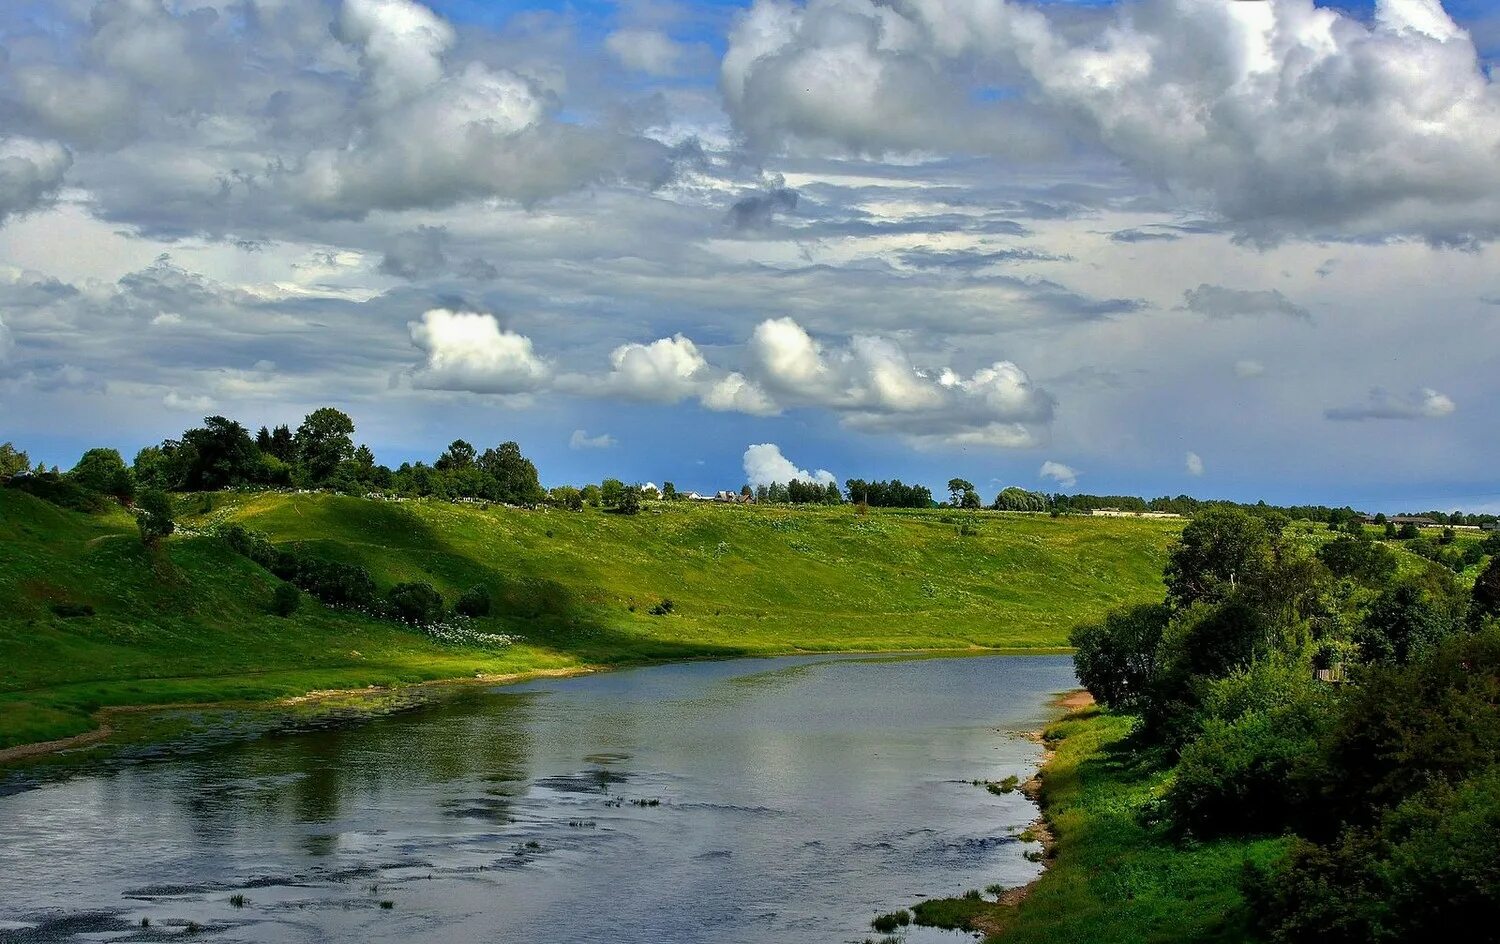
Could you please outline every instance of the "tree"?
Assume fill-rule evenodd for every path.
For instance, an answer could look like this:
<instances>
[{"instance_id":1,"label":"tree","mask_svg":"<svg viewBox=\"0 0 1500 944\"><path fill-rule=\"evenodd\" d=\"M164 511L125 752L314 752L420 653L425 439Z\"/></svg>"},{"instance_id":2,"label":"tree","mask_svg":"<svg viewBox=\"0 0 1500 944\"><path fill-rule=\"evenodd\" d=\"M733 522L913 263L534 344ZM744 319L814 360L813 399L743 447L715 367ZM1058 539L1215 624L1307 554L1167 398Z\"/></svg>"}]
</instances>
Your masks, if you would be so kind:
<instances>
[{"instance_id":1,"label":"tree","mask_svg":"<svg viewBox=\"0 0 1500 944\"><path fill-rule=\"evenodd\" d=\"M946 485L950 495L950 502L953 507L960 507L964 495L975 490L974 484L961 478L951 478Z\"/></svg>"},{"instance_id":2,"label":"tree","mask_svg":"<svg viewBox=\"0 0 1500 944\"><path fill-rule=\"evenodd\" d=\"M619 513L627 515L634 515L640 512L642 504L642 488L636 484L625 487L622 491L621 496L616 508Z\"/></svg>"},{"instance_id":3,"label":"tree","mask_svg":"<svg viewBox=\"0 0 1500 944\"><path fill-rule=\"evenodd\" d=\"M133 477L117 450L109 448L96 448L86 451L68 475L79 486L89 491L113 497L126 505L134 496L135 486Z\"/></svg>"},{"instance_id":4,"label":"tree","mask_svg":"<svg viewBox=\"0 0 1500 944\"><path fill-rule=\"evenodd\" d=\"M138 452L132 465L138 488L153 488L165 491L179 491L187 488L190 475L199 461L196 448L176 440L165 440L158 446L148 446Z\"/></svg>"},{"instance_id":5,"label":"tree","mask_svg":"<svg viewBox=\"0 0 1500 944\"><path fill-rule=\"evenodd\" d=\"M1500 617L1500 555L1493 558L1476 580L1472 593L1472 611L1476 622L1488 618Z\"/></svg>"},{"instance_id":6,"label":"tree","mask_svg":"<svg viewBox=\"0 0 1500 944\"><path fill-rule=\"evenodd\" d=\"M674 483L670 481L664 481L661 490L661 498L666 501L675 501L679 497Z\"/></svg>"},{"instance_id":7,"label":"tree","mask_svg":"<svg viewBox=\"0 0 1500 944\"><path fill-rule=\"evenodd\" d=\"M1414 581L1406 581L1386 589L1372 605L1355 637L1367 661L1404 664L1416 656L1428 651L1459 629L1458 614L1451 602L1451 591L1448 599Z\"/></svg>"},{"instance_id":8,"label":"tree","mask_svg":"<svg viewBox=\"0 0 1500 944\"><path fill-rule=\"evenodd\" d=\"M1420 529L1415 523L1407 522L1401 525L1396 535L1398 539L1403 541L1416 539L1420 537Z\"/></svg>"},{"instance_id":9,"label":"tree","mask_svg":"<svg viewBox=\"0 0 1500 944\"><path fill-rule=\"evenodd\" d=\"M284 618L292 616L298 610L301 600L301 593L296 586L290 583L283 582L278 584L273 592L271 610L273 614Z\"/></svg>"},{"instance_id":10,"label":"tree","mask_svg":"<svg viewBox=\"0 0 1500 944\"><path fill-rule=\"evenodd\" d=\"M477 453L474 447L466 441L460 439L452 442L441 456L434 462L434 468L443 471L453 471L474 468L476 464Z\"/></svg>"},{"instance_id":11,"label":"tree","mask_svg":"<svg viewBox=\"0 0 1500 944\"><path fill-rule=\"evenodd\" d=\"M1126 711L1134 710L1150 688L1158 667L1158 652L1169 613L1163 605L1139 605L1111 611L1101 623L1078 626L1071 632L1069 642L1075 649L1074 663L1079 680L1098 701L1110 708Z\"/></svg>"},{"instance_id":12,"label":"tree","mask_svg":"<svg viewBox=\"0 0 1500 944\"><path fill-rule=\"evenodd\" d=\"M1397 559L1388 549L1366 538L1340 537L1318 549L1317 556L1336 577L1352 579L1368 586L1384 585L1394 574L1397 568Z\"/></svg>"},{"instance_id":13,"label":"tree","mask_svg":"<svg viewBox=\"0 0 1500 944\"><path fill-rule=\"evenodd\" d=\"M602 493L600 485L588 484L580 490L582 501L590 507L599 507L602 501Z\"/></svg>"},{"instance_id":14,"label":"tree","mask_svg":"<svg viewBox=\"0 0 1500 944\"><path fill-rule=\"evenodd\" d=\"M19 474L24 474L30 471L30 459L27 453L17 450L11 442L0 443L0 480L4 480Z\"/></svg>"},{"instance_id":15,"label":"tree","mask_svg":"<svg viewBox=\"0 0 1500 944\"><path fill-rule=\"evenodd\" d=\"M425 626L441 621L445 613L444 601L436 589L426 582L409 582L395 585L387 592L386 603L392 618L409 624Z\"/></svg>"},{"instance_id":16,"label":"tree","mask_svg":"<svg viewBox=\"0 0 1500 944\"><path fill-rule=\"evenodd\" d=\"M1200 514L1189 523L1171 552L1164 574L1169 600L1180 609L1196 602L1223 599L1240 584L1256 581L1270 566L1273 547L1272 535L1266 520L1236 508L1210 508Z\"/></svg>"},{"instance_id":17,"label":"tree","mask_svg":"<svg viewBox=\"0 0 1500 944\"><path fill-rule=\"evenodd\" d=\"M976 510L980 508L982 504L980 497L976 490L972 488L965 489L960 499L959 507L968 510Z\"/></svg>"},{"instance_id":18,"label":"tree","mask_svg":"<svg viewBox=\"0 0 1500 944\"><path fill-rule=\"evenodd\" d=\"M535 465L523 455L518 444L513 441L507 441L494 448L488 449L478 457L476 464L480 471L494 479L494 491L489 497L497 501L517 505L534 505L540 502L545 494L540 485L538 473Z\"/></svg>"},{"instance_id":19,"label":"tree","mask_svg":"<svg viewBox=\"0 0 1500 944\"><path fill-rule=\"evenodd\" d=\"M204 427L188 430L183 435L180 445L192 448L182 456L187 462L183 481L171 487L189 490L214 490L255 481L261 467L260 456L253 440L244 426L223 416L205 417Z\"/></svg>"},{"instance_id":20,"label":"tree","mask_svg":"<svg viewBox=\"0 0 1500 944\"><path fill-rule=\"evenodd\" d=\"M155 547L175 530L175 523L172 516L171 502L166 493L156 489L148 489L140 494L137 504L137 522L142 542L149 547Z\"/></svg>"},{"instance_id":21,"label":"tree","mask_svg":"<svg viewBox=\"0 0 1500 944\"><path fill-rule=\"evenodd\" d=\"M490 616L492 608L492 599L488 588L483 585L475 585L464 592L455 604L454 611L461 616L474 618Z\"/></svg>"},{"instance_id":22,"label":"tree","mask_svg":"<svg viewBox=\"0 0 1500 944\"><path fill-rule=\"evenodd\" d=\"M605 508L617 508L622 499L625 488L624 483L618 479L610 478L604 480L599 489L600 501Z\"/></svg>"},{"instance_id":23,"label":"tree","mask_svg":"<svg viewBox=\"0 0 1500 944\"><path fill-rule=\"evenodd\" d=\"M356 426L348 415L334 408L324 406L307 415L292 439L297 460L307 481L313 485L322 485L332 477L342 462L352 458L354 452L353 435Z\"/></svg>"}]
</instances>

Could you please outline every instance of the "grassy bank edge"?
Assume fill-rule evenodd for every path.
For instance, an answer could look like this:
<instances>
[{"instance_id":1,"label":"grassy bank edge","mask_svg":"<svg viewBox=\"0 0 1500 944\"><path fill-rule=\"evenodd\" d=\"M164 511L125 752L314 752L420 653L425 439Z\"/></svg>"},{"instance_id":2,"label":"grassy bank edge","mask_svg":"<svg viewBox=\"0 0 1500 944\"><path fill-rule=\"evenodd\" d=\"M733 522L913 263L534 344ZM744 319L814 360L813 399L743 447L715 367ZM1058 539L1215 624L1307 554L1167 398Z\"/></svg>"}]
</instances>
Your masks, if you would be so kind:
<instances>
[{"instance_id":1,"label":"grassy bank edge","mask_svg":"<svg viewBox=\"0 0 1500 944\"><path fill-rule=\"evenodd\" d=\"M1038 797L1043 822L1051 834L1046 872L1023 890L1011 890L998 902L943 898L928 908L929 913L956 918L962 927L986 933L986 941L1007 944L1146 944L1150 942L1226 942L1250 940L1239 887L1246 861L1265 864L1284 852L1286 839L1225 840L1208 843L1177 843L1144 815L1165 787L1169 774L1133 755L1125 745L1134 720L1093 706L1073 711L1047 728L1043 736L1049 751L1039 777Z\"/></svg>"}]
</instances>

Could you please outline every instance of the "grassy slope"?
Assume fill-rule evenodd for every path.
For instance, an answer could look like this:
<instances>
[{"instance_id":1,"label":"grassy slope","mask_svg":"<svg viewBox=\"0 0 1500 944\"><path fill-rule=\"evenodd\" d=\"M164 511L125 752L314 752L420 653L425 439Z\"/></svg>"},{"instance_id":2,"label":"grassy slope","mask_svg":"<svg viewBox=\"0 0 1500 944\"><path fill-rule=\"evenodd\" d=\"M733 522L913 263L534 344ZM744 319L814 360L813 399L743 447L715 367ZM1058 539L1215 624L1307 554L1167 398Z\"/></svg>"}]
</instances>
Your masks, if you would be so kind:
<instances>
[{"instance_id":1,"label":"grassy slope","mask_svg":"<svg viewBox=\"0 0 1500 944\"><path fill-rule=\"evenodd\" d=\"M65 736L91 728L90 713L103 706L278 697L313 690L640 660L818 650L1062 646L1069 627L1119 603L1158 597L1165 547L1180 526L1171 522L985 515L978 536L960 538L943 512L875 512L861 520L849 508L796 510L672 505L629 518L598 513L534 512L419 502L392 504L328 496L214 495L206 514L200 497L180 500L186 527L233 519L328 557L363 562L383 586L405 579L429 579L450 599L475 582L491 585L500 612L476 628L522 634L526 642L500 651L440 645L417 633L320 607L309 599L290 621L267 615L274 578L205 537L182 533L155 554L140 547L131 518L119 510L96 518L64 511L12 490L0 489L0 747ZM63 601L91 604L96 616L63 620L49 607ZM675 615L651 618L645 610L663 596L677 602Z\"/></svg>"},{"instance_id":2,"label":"grassy slope","mask_svg":"<svg viewBox=\"0 0 1500 944\"><path fill-rule=\"evenodd\" d=\"M1231 840L1181 846L1138 821L1141 810L1161 789L1166 773L1136 767L1119 747L1129 730L1130 720L1091 709L1064 718L1047 733L1056 752L1044 773L1042 803L1057 836L1054 860L997 940L1012 944L1144 944L1148 942L1226 942L1244 940L1238 879L1245 861L1269 862L1284 848L1284 840Z\"/></svg>"}]
</instances>

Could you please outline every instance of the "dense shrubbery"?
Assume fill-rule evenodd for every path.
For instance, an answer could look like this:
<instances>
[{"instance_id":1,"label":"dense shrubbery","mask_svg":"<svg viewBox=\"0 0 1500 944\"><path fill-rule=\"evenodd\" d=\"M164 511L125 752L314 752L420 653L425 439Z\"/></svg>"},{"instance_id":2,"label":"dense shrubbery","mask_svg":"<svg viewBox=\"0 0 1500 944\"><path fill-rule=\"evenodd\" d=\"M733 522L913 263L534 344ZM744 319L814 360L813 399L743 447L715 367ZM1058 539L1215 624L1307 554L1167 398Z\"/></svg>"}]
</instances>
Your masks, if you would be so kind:
<instances>
[{"instance_id":1,"label":"dense shrubbery","mask_svg":"<svg viewBox=\"0 0 1500 944\"><path fill-rule=\"evenodd\" d=\"M445 614L444 600L435 588L425 582L408 582L395 585L387 591L386 598L387 613L391 618L414 625L425 626L440 622Z\"/></svg>"},{"instance_id":2,"label":"dense shrubbery","mask_svg":"<svg viewBox=\"0 0 1500 944\"><path fill-rule=\"evenodd\" d=\"M235 523L216 528L216 533L230 548L263 567L282 580L330 606L360 610L381 617L418 625L428 625L441 621L445 614L444 602L440 594L428 583L405 583L394 586L382 597L370 572L362 566L327 560L276 547L264 536ZM461 599L460 604L477 607L478 597L471 598L480 588L474 588ZM484 613L488 613L488 594L483 592ZM459 610L461 615L485 615L478 612L468 613Z\"/></svg>"},{"instance_id":3,"label":"dense shrubbery","mask_svg":"<svg viewBox=\"0 0 1500 944\"><path fill-rule=\"evenodd\" d=\"M55 473L19 475L9 480L6 486L27 493L62 508L88 513L97 513L107 507L106 499L101 494L89 491L68 478Z\"/></svg>"},{"instance_id":4,"label":"dense shrubbery","mask_svg":"<svg viewBox=\"0 0 1500 944\"><path fill-rule=\"evenodd\" d=\"M482 585L477 585L465 591L456 602L454 608L456 614L466 617L485 617L490 615L492 608L492 599L488 588Z\"/></svg>"},{"instance_id":5,"label":"dense shrubbery","mask_svg":"<svg viewBox=\"0 0 1500 944\"><path fill-rule=\"evenodd\" d=\"M1291 855L1270 869L1250 870L1245 885L1264 933L1277 940L1406 941L1422 929L1500 911L1500 625L1500 566L1492 561L1470 592L1443 566L1399 578L1388 550L1360 535L1338 538L1313 553L1274 515L1211 507L1187 526L1165 569L1166 604L1120 611L1073 634L1079 677L1103 704L1141 716L1136 745L1174 768L1157 809L1174 835L1202 838L1292 833L1300 837Z\"/></svg>"}]
</instances>

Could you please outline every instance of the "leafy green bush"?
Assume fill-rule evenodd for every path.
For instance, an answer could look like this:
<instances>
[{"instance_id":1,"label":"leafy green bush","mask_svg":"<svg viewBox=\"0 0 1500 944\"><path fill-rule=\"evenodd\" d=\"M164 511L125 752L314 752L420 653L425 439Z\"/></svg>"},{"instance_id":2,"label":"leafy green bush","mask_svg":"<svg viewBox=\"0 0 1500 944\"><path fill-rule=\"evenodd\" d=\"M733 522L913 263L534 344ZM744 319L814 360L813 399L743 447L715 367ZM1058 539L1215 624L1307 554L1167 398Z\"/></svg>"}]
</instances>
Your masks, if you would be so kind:
<instances>
[{"instance_id":1,"label":"leafy green bush","mask_svg":"<svg viewBox=\"0 0 1500 944\"><path fill-rule=\"evenodd\" d=\"M1368 586L1382 585L1395 574L1397 567L1396 556L1383 546L1367 538L1341 537L1319 548L1317 556L1336 577L1351 579Z\"/></svg>"},{"instance_id":2,"label":"leafy green bush","mask_svg":"<svg viewBox=\"0 0 1500 944\"><path fill-rule=\"evenodd\" d=\"M675 608L674 602L670 598L666 598L651 607L648 612L652 615L657 616L665 616L671 614Z\"/></svg>"},{"instance_id":3,"label":"leafy green bush","mask_svg":"<svg viewBox=\"0 0 1500 944\"><path fill-rule=\"evenodd\" d=\"M1404 667L1377 667L1369 670L1349 698L1323 749L1326 766L1322 791L1328 806L1325 821L1333 826L1345 822L1368 822L1381 811L1402 802L1417 786L1454 782L1500 762L1500 628L1492 627L1477 634L1451 638L1422 659Z\"/></svg>"},{"instance_id":4,"label":"leafy green bush","mask_svg":"<svg viewBox=\"0 0 1500 944\"><path fill-rule=\"evenodd\" d=\"M273 593L271 608L273 614L284 618L292 616L298 610L301 600L301 592L292 584L283 582L277 585Z\"/></svg>"},{"instance_id":5,"label":"leafy green bush","mask_svg":"<svg viewBox=\"0 0 1500 944\"><path fill-rule=\"evenodd\" d=\"M441 621L445 614L445 606L442 596L430 584L423 582L408 582L393 586L386 594L386 605L392 618L414 625L429 625Z\"/></svg>"},{"instance_id":6,"label":"leafy green bush","mask_svg":"<svg viewBox=\"0 0 1500 944\"><path fill-rule=\"evenodd\" d=\"M1495 915L1500 912L1500 768L1492 767L1457 784L1438 784L1409 798L1383 816L1375 827L1350 829L1328 846L1299 841L1278 865L1268 869L1246 869L1245 895L1263 934L1277 944L1316 940L1336 944L1417 941L1443 928L1493 929Z\"/></svg>"},{"instance_id":7,"label":"leafy green bush","mask_svg":"<svg viewBox=\"0 0 1500 944\"><path fill-rule=\"evenodd\" d=\"M1329 723L1328 706L1323 698L1307 697L1268 708L1256 708L1235 719L1208 718L1200 734L1184 747L1175 775L1163 802L1176 831L1202 838L1230 835L1277 834L1285 831L1306 807L1304 780L1296 774L1315 757L1320 738Z\"/></svg>"},{"instance_id":8,"label":"leafy green bush","mask_svg":"<svg viewBox=\"0 0 1500 944\"><path fill-rule=\"evenodd\" d=\"M484 617L490 615L492 608L492 599L488 588L483 585L475 585L464 592L455 603L454 610L459 615L469 617Z\"/></svg>"},{"instance_id":9,"label":"leafy green bush","mask_svg":"<svg viewBox=\"0 0 1500 944\"><path fill-rule=\"evenodd\" d=\"M1076 627L1070 634L1069 643L1075 647L1074 663L1078 679L1100 703L1118 710L1131 710L1150 687L1156 675L1158 650L1170 613L1163 605L1142 605L1110 612L1101 623Z\"/></svg>"},{"instance_id":10,"label":"leafy green bush","mask_svg":"<svg viewBox=\"0 0 1500 944\"><path fill-rule=\"evenodd\" d=\"M142 542L149 546L154 546L175 531L175 523L172 516L172 506L169 497L161 490L149 489L142 492L137 503L137 524Z\"/></svg>"}]
</instances>

